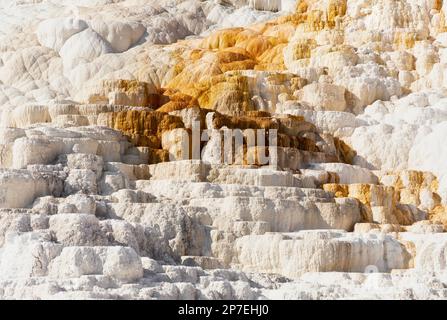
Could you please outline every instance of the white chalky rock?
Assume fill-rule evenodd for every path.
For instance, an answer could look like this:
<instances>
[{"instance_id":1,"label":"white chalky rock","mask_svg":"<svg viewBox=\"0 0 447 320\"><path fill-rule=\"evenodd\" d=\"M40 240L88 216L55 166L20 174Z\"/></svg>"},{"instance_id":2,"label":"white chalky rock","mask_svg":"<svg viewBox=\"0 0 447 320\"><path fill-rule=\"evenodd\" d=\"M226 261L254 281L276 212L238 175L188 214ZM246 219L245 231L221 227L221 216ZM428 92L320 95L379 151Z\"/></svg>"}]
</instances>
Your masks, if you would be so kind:
<instances>
[{"instance_id":1,"label":"white chalky rock","mask_svg":"<svg viewBox=\"0 0 447 320\"><path fill-rule=\"evenodd\" d=\"M90 22L91 28L99 34L103 39L107 40L115 52L122 52L128 49L140 39L146 30L142 24L136 23L128 23L116 21L102 21L96 19Z\"/></svg>"},{"instance_id":2,"label":"white chalky rock","mask_svg":"<svg viewBox=\"0 0 447 320\"><path fill-rule=\"evenodd\" d=\"M12 127L23 128L36 123L43 123L50 122L51 120L46 106L38 105L24 105L17 107L13 108L11 111L7 110L3 110L1 124L1 126L8 127Z\"/></svg>"},{"instance_id":3,"label":"white chalky rock","mask_svg":"<svg viewBox=\"0 0 447 320\"><path fill-rule=\"evenodd\" d=\"M172 204L154 203L135 203L133 204L112 204L110 210L112 216L121 218L134 223L141 223L142 225L158 229L162 238L170 243L172 250L179 255L201 255L202 251L206 253L209 239L204 226L194 217L188 217L186 208Z\"/></svg>"},{"instance_id":4,"label":"white chalky rock","mask_svg":"<svg viewBox=\"0 0 447 320\"><path fill-rule=\"evenodd\" d=\"M446 261L447 147L447 64L446 1L424 0L305 0L175 0L145 1L141 0L21 1L0 0L0 299L433 299L446 299ZM281 147L260 150L278 153L278 162L265 166L222 163L222 130L217 130L201 143L201 159L187 160L184 154L196 120L208 129L238 128L248 133L249 128L277 128ZM140 117L155 110L167 113L156 117ZM156 163L169 153L172 161Z\"/></svg>"},{"instance_id":5,"label":"white chalky rock","mask_svg":"<svg viewBox=\"0 0 447 320\"><path fill-rule=\"evenodd\" d=\"M373 236L357 237L350 234L339 234L326 231L308 231L295 234L268 234L260 236L248 236L240 238L236 243L237 260L246 271L262 269L266 273L279 273L289 277L295 278L306 272L325 271L366 272L369 266L373 266L379 271L388 272L392 269L407 268L410 255L399 242L390 237L384 236Z\"/></svg>"},{"instance_id":6,"label":"white chalky rock","mask_svg":"<svg viewBox=\"0 0 447 320\"><path fill-rule=\"evenodd\" d=\"M190 140L188 132L184 129L180 128L181 129L176 129L168 131L163 133L162 138L162 148L169 151L169 156L171 161L189 159L190 157Z\"/></svg>"},{"instance_id":7,"label":"white chalky rock","mask_svg":"<svg viewBox=\"0 0 447 320\"><path fill-rule=\"evenodd\" d=\"M125 221L121 220L114 220L106 220L101 222L101 230L108 237L109 243L114 243L118 245L128 246L134 249L139 254L139 240L137 237L137 232L135 227L131 224Z\"/></svg>"},{"instance_id":8,"label":"white chalky rock","mask_svg":"<svg viewBox=\"0 0 447 320\"><path fill-rule=\"evenodd\" d=\"M98 220L95 216L90 214L73 213L71 214L58 214L50 217L49 224L49 228L54 234L57 242L65 245L66 246L84 246L105 245L107 242L105 235L102 231Z\"/></svg>"},{"instance_id":9,"label":"white chalky rock","mask_svg":"<svg viewBox=\"0 0 447 320\"><path fill-rule=\"evenodd\" d=\"M15 168L26 168L27 165L38 164L48 164L52 162L56 159L57 155L61 153L63 149L63 144L61 141L45 137L46 136L37 136L33 137L23 137L15 140L12 149L12 163L9 165Z\"/></svg>"},{"instance_id":10,"label":"white chalky rock","mask_svg":"<svg viewBox=\"0 0 447 320\"><path fill-rule=\"evenodd\" d=\"M279 0L230 0L229 2L234 5L239 7L240 6L247 6L247 5L252 8L259 10L270 11L279 11L288 9L290 6L289 1Z\"/></svg>"},{"instance_id":11,"label":"white chalky rock","mask_svg":"<svg viewBox=\"0 0 447 320\"><path fill-rule=\"evenodd\" d=\"M446 238L446 233L413 233L409 232L402 234L402 239L411 243L415 251L414 265L416 270L428 272L437 272L444 271L447 267L445 258Z\"/></svg>"},{"instance_id":12,"label":"white chalky rock","mask_svg":"<svg viewBox=\"0 0 447 320\"><path fill-rule=\"evenodd\" d=\"M96 175L92 170L84 169L72 169L69 174L65 182L64 189L65 194L69 195L75 193L80 192L90 194L98 194L98 188L96 180L97 179Z\"/></svg>"},{"instance_id":13,"label":"white chalky rock","mask_svg":"<svg viewBox=\"0 0 447 320\"><path fill-rule=\"evenodd\" d=\"M95 199L91 196L80 193L75 193L77 194L70 195L64 199L65 204L69 204L74 206L76 209L75 213L76 212L86 213L91 214L95 214L96 208L96 203ZM59 212L62 213L64 212Z\"/></svg>"},{"instance_id":14,"label":"white chalky rock","mask_svg":"<svg viewBox=\"0 0 447 320\"><path fill-rule=\"evenodd\" d=\"M0 278L6 279L17 278L27 278L47 275L50 262L57 256L59 255L63 246L50 242L49 237L46 237L37 233L32 233L16 234L12 233L7 235L4 246L0 252L0 269L1 273Z\"/></svg>"},{"instance_id":15,"label":"white chalky rock","mask_svg":"<svg viewBox=\"0 0 447 320\"><path fill-rule=\"evenodd\" d=\"M71 18L57 18L46 20L40 23L36 31L37 37L41 45L52 49L58 52L62 47L67 40L72 36L88 28L88 24L83 20Z\"/></svg>"},{"instance_id":16,"label":"white chalky rock","mask_svg":"<svg viewBox=\"0 0 447 320\"><path fill-rule=\"evenodd\" d=\"M422 234L429 233L440 233L444 232L444 227L440 224L433 224L429 221L419 221L408 228L408 231L414 233L424 233Z\"/></svg>"},{"instance_id":17,"label":"white chalky rock","mask_svg":"<svg viewBox=\"0 0 447 320\"><path fill-rule=\"evenodd\" d=\"M46 177L26 170L6 170L2 169L0 172L0 208L25 208L31 206L34 201L37 197L55 194L60 194L60 190L62 179L56 174L51 174Z\"/></svg>"},{"instance_id":18,"label":"white chalky rock","mask_svg":"<svg viewBox=\"0 0 447 320\"><path fill-rule=\"evenodd\" d=\"M312 169L323 170L337 173L339 177L339 182L342 184L351 184L355 183L376 184L378 183L378 178L369 170L362 168L358 166L354 166L341 163L320 163L318 164L313 164L310 166Z\"/></svg>"},{"instance_id":19,"label":"white chalky rock","mask_svg":"<svg viewBox=\"0 0 447 320\"><path fill-rule=\"evenodd\" d=\"M109 43L104 40L101 36L91 29L88 29L76 34L67 40L60 50L59 54L62 58L66 69L72 69L81 64L90 62L102 55L113 52L113 50Z\"/></svg>"},{"instance_id":20,"label":"white chalky rock","mask_svg":"<svg viewBox=\"0 0 447 320\"><path fill-rule=\"evenodd\" d=\"M96 274L102 274L102 262L98 254L96 253L95 248L89 247L65 247L60 254L52 263L49 270L49 275L55 277L78 277L83 275Z\"/></svg>"},{"instance_id":21,"label":"white chalky rock","mask_svg":"<svg viewBox=\"0 0 447 320\"><path fill-rule=\"evenodd\" d=\"M347 105L345 98L345 88L340 86L330 84L320 83L314 83L306 86L302 89L302 93L298 94L300 99L308 103L313 106L317 110L321 109L327 111L346 111Z\"/></svg>"},{"instance_id":22,"label":"white chalky rock","mask_svg":"<svg viewBox=\"0 0 447 320\"><path fill-rule=\"evenodd\" d=\"M79 277L83 275L103 275L112 277L124 282L133 282L139 280L143 275L143 269L140 257L135 252L132 248L116 246L108 247L75 247L65 247L57 258L53 260L49 268L49 276L60 278L64 278Z\"/></svg>"},{"instance_id":23,"label":"white chalky rock","mask_svg":"<svg viewBox=\"0 0 447 320\"><path fill-rule=\"evenodd\" d=\"M101 177L104 165L102 157L91 154L86 154L76 153L74 154L70 154L66 155L67 161L67 167L71 169L80 169L91 170L95 173L98 178Z\"/></svg>"},{"instance_id":24,"label":"white chalky rock","mask_svg":"<svg viewBox=\"0 0 447 320\"><path fill-rule=\"evenodd\" d=\"M140 258L133 249L125 247L118 247L117 246L113 247L107 248L107 255L105 261L103 265L103 275L115 277L124 282L134 282L140 279L143 275L143 270L141 260Z\"/></svg>"},{"instance_id":25,"label":"white chalky rock","mask_svg":"<svg viewBox=\"0 0 447 320\"><path fill-rule=\"evenodd\" d=\"M105 172L99 182L99 188L102 194L108 195L118 191L129 187L129 182L127 178L122 173L118 172Z\"/></svg>"},{"instance_id":26,"label":"white chalky rock","mask_svg":"<svg viewBox=\"0 0 447 320\"><path fill-rule=\"evenodd\" d=\"M393 96L399 96L403 93L399 82L395 79L387 76L386 71L378 65L370 64L360 65L346 68L345 72L336 75L334 82L338 85L344 86L351 94L349 98L348 104L352 106L354 113L361 113L365 107L377 100L388 100Z\"/></svg>"}]
</instances>

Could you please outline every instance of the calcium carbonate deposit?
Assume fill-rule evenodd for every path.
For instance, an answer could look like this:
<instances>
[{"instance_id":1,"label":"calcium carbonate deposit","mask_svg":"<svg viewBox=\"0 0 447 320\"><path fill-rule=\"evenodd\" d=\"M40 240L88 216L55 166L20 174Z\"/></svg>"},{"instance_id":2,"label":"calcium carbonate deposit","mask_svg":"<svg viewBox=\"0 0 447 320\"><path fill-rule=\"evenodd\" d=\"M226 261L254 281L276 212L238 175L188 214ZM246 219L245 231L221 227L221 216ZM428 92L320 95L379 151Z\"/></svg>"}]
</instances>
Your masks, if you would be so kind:
<instances>
[{"instance_id":1,"label":"calcium carbonate deposit","mask_svg":"<svg viewBox=\"0 0 447 320\"><path fill-rule=\"evenodd\" d=\"M447 71L447 0L0 0L0 299L447 299Z\"/></svg>"}]
</instances>

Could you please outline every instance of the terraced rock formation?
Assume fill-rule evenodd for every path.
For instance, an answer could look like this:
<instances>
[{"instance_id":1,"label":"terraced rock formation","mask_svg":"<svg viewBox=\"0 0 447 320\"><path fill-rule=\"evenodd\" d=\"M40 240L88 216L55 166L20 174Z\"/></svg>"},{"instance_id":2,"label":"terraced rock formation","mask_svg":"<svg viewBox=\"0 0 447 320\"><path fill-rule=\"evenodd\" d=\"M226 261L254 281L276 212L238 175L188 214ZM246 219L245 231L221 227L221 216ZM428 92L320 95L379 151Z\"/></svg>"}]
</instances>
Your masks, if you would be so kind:
<instances>
[{"instance_id":1,"label":"terraced rock formation","mask_svg":"<svg viewBox=\"0 0 447 320\"><path fill-rule=\"evenodd\" d=\"M447 100L444 70L447 65L447 2L429 0L313 0L251 1L145 0L92 1L8 0L0 2L0 299L302 299L446 299L447 193L447 146L444 138L447 131Z\"/></svg>"}]
</instances>

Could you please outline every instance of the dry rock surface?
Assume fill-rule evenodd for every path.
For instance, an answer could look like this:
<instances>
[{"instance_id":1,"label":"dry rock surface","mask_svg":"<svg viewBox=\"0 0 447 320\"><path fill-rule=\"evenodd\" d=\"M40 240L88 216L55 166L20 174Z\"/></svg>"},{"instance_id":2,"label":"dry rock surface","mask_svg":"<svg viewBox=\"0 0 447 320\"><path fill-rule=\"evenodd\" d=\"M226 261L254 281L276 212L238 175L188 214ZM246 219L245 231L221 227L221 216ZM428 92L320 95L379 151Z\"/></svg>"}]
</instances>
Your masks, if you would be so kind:
<instances>
[{"instance_id":1,"label":"dry rock surface","mask_svg":"<svg viewBox=\"0 0 447 320\"><path fill-rule=\"evenodd\" d=\"M227 0L126 0L104 1L1 0L0 9L0 299L447 299L447 95L447 0ZM248 147L251 134L262 129L276 133L275 145ZM230 129L241 134L242 147L238 149L236 136L224 152L221 145ZM207 136L194 151L195 136ZM252 139L267 142L274 133ZM266 153L275 162L262 161Z\"/></svg>"}]
</instances>

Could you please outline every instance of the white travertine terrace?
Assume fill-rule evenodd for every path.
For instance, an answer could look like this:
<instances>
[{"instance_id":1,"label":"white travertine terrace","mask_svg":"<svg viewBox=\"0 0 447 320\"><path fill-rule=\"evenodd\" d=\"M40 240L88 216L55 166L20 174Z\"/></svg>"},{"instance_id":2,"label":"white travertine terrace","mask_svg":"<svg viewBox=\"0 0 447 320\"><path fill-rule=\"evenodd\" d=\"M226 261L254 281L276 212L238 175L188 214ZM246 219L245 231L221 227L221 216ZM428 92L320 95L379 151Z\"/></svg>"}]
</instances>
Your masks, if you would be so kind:
<instances>
[{"instance_id":1,"label":"white travertine terrace","mask_svg":"<svg viewBox=\"0 0 447 320\"><path fill-rule=\"evenodd\" d=\"M0 0L0 299L424 299L447 299L447 145L444 140L447 135L447 1L437 0L157 0L62 0ZM278 129L278 164L221 164L220 139L227 129L241 129L246 135L250 129ZM182 144L191 137L195 121L215 132L201 145L202 159L183 159ZM242 158L256 152L247 148Z\"/></svg>"}]
</instances>

